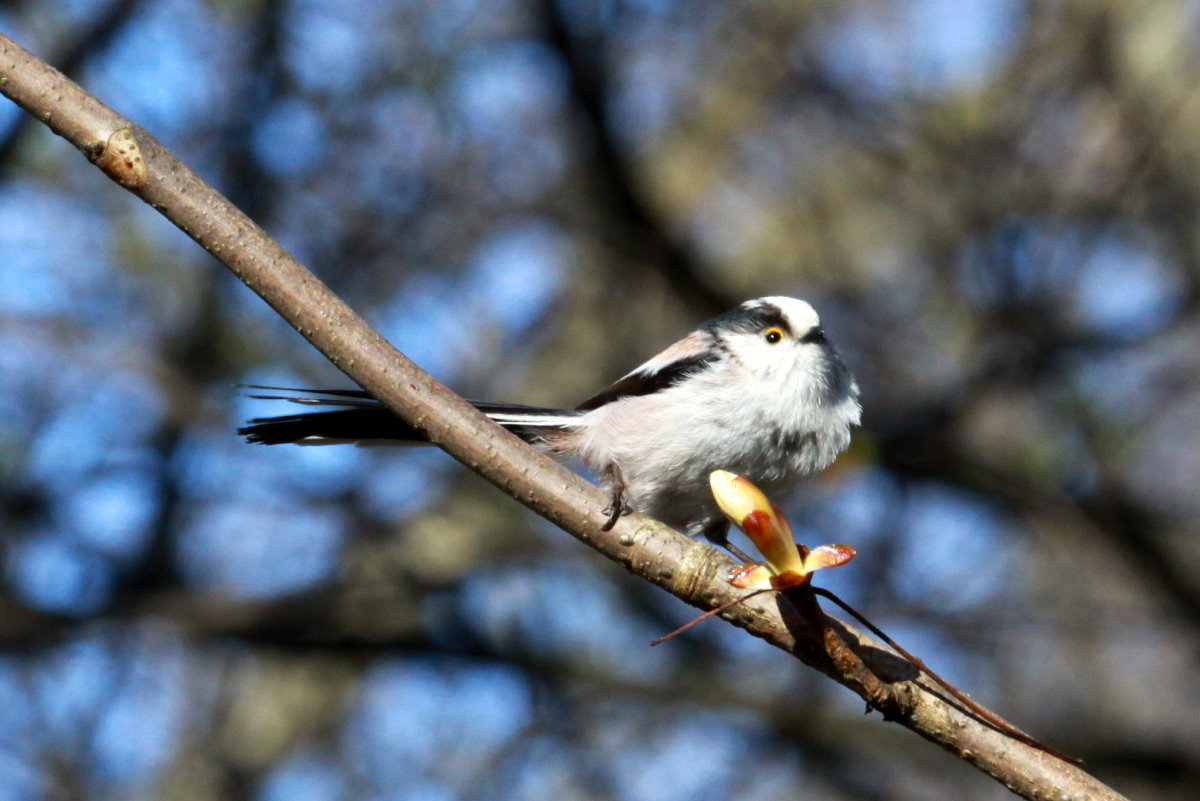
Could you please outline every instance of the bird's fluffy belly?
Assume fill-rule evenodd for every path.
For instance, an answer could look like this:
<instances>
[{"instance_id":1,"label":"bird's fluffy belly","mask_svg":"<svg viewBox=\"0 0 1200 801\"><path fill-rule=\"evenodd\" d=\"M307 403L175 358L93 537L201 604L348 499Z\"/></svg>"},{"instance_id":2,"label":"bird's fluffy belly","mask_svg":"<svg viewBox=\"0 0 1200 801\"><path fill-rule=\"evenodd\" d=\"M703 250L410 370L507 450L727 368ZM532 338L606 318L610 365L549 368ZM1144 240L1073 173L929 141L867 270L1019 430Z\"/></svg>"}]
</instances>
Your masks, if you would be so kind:
<instances>
[{"instance_id":1,"label":"bird's fluffy belly","mask_svg":"<svg viewBox=\"0 0 1200 801\"><path fill-rule=\"evenodd\" d=\"M850 438L846 424L832 419L819 428L784 431L760 427L732 426L727 413L732 412L742 420L755 418L743 405L735 410L697 408L681 404L652 403L640 398L630 398L592 412L581 441L579 456L594 471L601 472L611 463L619 468L624 481L627 501L634 509L678 527L720 516L709 487L709 473L720 468L743 475L771 493L791 488L803 476L829 464Z\"/></svg>"}]
</instances>

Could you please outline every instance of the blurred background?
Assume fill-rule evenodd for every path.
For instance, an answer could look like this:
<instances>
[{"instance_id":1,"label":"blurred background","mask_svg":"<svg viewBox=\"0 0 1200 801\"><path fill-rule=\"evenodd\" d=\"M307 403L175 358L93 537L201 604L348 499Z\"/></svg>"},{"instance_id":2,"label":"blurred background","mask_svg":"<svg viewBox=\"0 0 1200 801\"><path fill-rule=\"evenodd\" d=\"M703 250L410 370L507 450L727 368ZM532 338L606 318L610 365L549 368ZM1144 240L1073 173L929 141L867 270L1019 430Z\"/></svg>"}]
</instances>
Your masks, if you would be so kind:
<instances>
[{"instance_id":1,"label":"blurred background","mask_svg":"<svg viewBox=\"0 0 1200 801\"><path fill-rule=\"evenodd\" d=\"M1200 780L1200 484L1200 4L912 0L890 1L478 0L10 0L0 3L0 29L147 128L269 230L412 358L467 396L570 406L715 313L753 296L784 293L810 299L860 379L866 416L850 453L783 504L807 543L849 542L860 558L820 578L970 693L1138 800L1190 798ZM0 107L0 799L614 799L1003 799L1006 789L864 708L857 697L732 627L712 621L654 650L646 645L694 611L601 559L435 451L248 446L233 431L245 418L295 409L240 397L235 382L338 387L347 381L208 255L5 100Z\"/></svg>"}]
</instances>

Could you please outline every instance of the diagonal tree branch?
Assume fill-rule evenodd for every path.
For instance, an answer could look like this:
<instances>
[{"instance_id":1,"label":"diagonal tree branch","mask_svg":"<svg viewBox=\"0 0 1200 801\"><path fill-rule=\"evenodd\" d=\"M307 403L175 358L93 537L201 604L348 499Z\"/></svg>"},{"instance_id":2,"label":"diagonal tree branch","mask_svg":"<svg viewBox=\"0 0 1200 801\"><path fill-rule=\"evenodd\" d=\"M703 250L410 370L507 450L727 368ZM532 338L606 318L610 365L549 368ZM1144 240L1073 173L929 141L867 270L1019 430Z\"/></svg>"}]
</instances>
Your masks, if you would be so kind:
<instances>
[{"instance_id":1,"label":"diagonal tree branch","mask_svg":"<svg viewBox=\"0 0 1200 801\"><path fill-rule=\"evenodd\" d=\"M347 375L452 456L531 509L642 578L705 610L733 600L741 594L723 579L732 563L717 551L637 514L622 519L611 532L600 531L606 497L600 490L501 429L387 343L333 293L246 216L191 171L153 137L4 36L0 34L0 91L74 145L112 178L147 202L222 262ZM722 616L850 688L891 721L897 722L960 757L1027 798L1118 800L1123 797L1080 769L1012 740L934 694L931 680L867 635L832 617L815 626L779 596L763 595L734 607ZM329 180L337 180L336 161L327 165Z\"/></svg>"},{"instance_id":2,"label":"diagonal tree branch","mask_svg":"<svg viewBox=\"0 0 1200 801\"><path fill-rule=\"evenodd\" d=\"M137 11L143 0L115 0L84 28L77 32L73 39L61 47L55 62L63 73L68 75L77 74L86 63L100 52L107 49ZM35 120L26 118L17 121L0 139L0 169L9 163L19 141L26 130Z\"/></svg>"}]
</instances>

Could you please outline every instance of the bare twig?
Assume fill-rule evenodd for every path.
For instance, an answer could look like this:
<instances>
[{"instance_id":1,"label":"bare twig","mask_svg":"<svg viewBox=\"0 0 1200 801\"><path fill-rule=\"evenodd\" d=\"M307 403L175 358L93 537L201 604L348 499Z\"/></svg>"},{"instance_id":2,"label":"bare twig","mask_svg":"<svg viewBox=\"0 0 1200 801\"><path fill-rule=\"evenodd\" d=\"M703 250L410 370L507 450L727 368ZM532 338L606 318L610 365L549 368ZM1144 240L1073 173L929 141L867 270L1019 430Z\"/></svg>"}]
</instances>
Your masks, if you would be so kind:
<instances>
[{"instance_id":1,"label":"bare twig","mask_svg":"<svg viewBox=\"0 0 1200 801\"><path fill-rule=\"evenodd\" d=\"M603 492L508 434L416 366L372 330L337 297L248 218L192 172L146 131L113 111L51 67L0 34L0 91L78 148L112 178L146 201L221 261L346 374L437 445L513 497L632 572L704 610L734 600L740 593L723 579L733 563L714 550L637 514L622 518L609 533L600 531L607 499ZM888 717L947 749L1027 798L1117 800L1121 796L1079 769L1011 739L921 688L922 673L849 625L822 616L824 630L836 630L838 643L830 643L801 614L772 597L758 597L736 606L721 616L815 667L856 692ZM327 165L330 180L337 180L337 163Z\"/></svg>"}]
</instances>

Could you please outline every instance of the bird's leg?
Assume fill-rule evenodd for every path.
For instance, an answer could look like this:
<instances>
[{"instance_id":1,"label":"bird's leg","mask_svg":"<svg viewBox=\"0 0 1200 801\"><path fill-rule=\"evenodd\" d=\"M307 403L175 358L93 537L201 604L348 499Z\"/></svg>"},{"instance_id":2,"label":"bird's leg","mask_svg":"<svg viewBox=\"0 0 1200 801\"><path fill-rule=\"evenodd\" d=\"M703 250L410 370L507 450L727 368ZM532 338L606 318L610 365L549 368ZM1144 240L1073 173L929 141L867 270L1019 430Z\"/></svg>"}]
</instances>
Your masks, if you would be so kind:
<instances>
[{"instance_id":1,"label":"bird's leg","mask_svg":"<svg viewBox=\"0 0 1200 801\"><path fill-rule=\"evenodd\" d=\"M722 518L718 518L704 523L700 529L700 533L711 543L718 547L723 548L744 564L759 561L752 558L728 540L729 522Z\"/></svg>"},{"instance_id":2,"label":"bird's leg","mask_svg":"<svg viewBox=\"0 0 1200 801\"><path fill-rule=\"evenodd\" d=\"M611 491L611 504L602 511L610 517L601 528L602 531L609 531L614 527L621 516L630 512L632 508L624 501L625 485L624 480L619 468L615 463L609 463L601 473L602 483Z\"/></svg>"}]
</instances>

